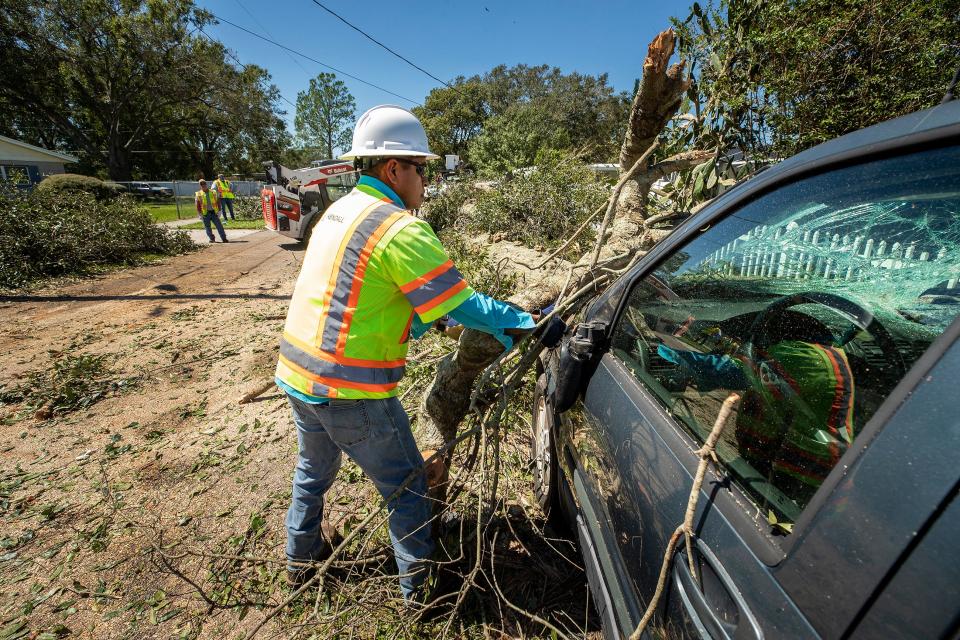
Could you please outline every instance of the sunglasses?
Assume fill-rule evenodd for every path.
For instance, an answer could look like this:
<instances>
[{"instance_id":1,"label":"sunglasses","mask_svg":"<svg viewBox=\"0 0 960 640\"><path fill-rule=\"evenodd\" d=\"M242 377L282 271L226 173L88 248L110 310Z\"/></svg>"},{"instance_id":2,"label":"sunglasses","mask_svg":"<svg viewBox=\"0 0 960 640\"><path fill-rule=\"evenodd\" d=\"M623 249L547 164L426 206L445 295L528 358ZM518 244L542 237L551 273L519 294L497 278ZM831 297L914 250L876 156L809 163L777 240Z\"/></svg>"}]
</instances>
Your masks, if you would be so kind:
<instances>
[{"instance_id":1,"label":"sunglasses","mask_svg":"<svg viewBox=\"0 0 960 640\"><path fill-rule=\"evenodd\" d=\"M399 158L393 158L397 161L414 167L417 174L421 177L425 177L426 173L426 164L417 163L412 161Z\"/></svg>"}]
</instances>

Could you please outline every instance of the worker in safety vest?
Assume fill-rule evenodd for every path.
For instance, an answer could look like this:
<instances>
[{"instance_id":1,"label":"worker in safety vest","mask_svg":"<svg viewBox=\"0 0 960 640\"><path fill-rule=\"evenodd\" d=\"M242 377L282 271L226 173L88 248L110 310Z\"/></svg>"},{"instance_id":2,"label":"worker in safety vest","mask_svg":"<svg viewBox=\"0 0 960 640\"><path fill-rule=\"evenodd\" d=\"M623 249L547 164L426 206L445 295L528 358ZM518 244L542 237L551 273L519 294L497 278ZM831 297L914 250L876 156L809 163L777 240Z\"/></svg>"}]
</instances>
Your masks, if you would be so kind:
<instances>
[{"instance_id":1,"label":"worker in safety vest","mask_svg":"<svg viewBox=\"0 0 960 640\"><path fill-rule=\"evenodd\" d=\"M287 393L298 435L299 453L293 480L292 501L286 516L288 579L299 585L312 573L309 563L328 556L331 548L320 531L325 493L333 483L344 452L356 462L388 502L389 524L403 597L409 602L421 600L433 545L423 457L415 442L406 413L397 397L397 386L403 374L409 339L423 334L445 314L470 327L491 333L508 348L513 344L503 330L534 328L533 316L474 291L453 264L430 225L409 213L423 202L427 161L439 157L429 150L425 132L414 114L400 107L383 104L364 113L355 126L352 149L341 158L353 160L362 174L355 189L331 205L314 229L292 297L281 342L275 382Z\"/></svg>"},{"instance_id":2,"label":"worker in safety vest","mask_svg":"<svg viewBox=\"0 0 960 640\"><path fill-rule=\"evenodd\" d=\"M735 434L739 453L763 476L803 508L855 438L854 413L854 377L843 348L834 343L833 336L823 336L777 340L766 346L752 348L749 358L740 350L731 355L705 354L658 345L658 355L684 370L702 394L716 388L743 390L743 398L737 414Z\"/></svg>"},{"instance_id":3,"label":"worker in safety vest","mask_svg":"<svg viewBox=\"0 0 960 640\"><path fill-rule=\"evenodd\" d=\"M215 225L221 238L224 243L228 242L222 225L219 218L218 211L220 200L216 191L209 189L207 183L204 179L200 179L198 183L200 188L195 194L195 202L198 215L203 222L206 233L210 243L214 243L215 239L211 227L211 222Z\"/></svg>"},{"instance_id":4,"label":"worker in safety vest","mask_svg":"<svg viewBox=\"0 0 960 640\"><path fill-rule=\"evenodd\" d=\"M227 209L229 209L230 219L235 220L234 205L234 199L235 195L232 189L232 183L224 178L222 172L214 183L214 187L220 199L220 213L223 217L225 223L227 220Z\"/></svg>"}]
</instances>

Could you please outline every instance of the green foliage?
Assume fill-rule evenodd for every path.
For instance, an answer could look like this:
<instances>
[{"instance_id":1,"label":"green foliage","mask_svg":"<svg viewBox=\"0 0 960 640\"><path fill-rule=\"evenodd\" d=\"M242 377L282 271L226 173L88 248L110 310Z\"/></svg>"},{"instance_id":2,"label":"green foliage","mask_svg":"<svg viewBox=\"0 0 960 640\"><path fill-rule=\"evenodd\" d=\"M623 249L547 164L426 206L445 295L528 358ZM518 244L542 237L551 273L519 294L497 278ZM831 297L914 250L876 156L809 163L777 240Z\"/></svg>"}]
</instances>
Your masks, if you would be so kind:
<instances>
[{"instance_id":1,"label":"green foliage","mask_svg":"<svg viewBox=\"0 0 960 640\"><path fill-rule=\"evenodd\" d=\"M323 72L309 81L309 89L297 94L295 124L298 138L305 144L320 146L324 158L333 158L335 149L346 149L350 147L356 107L354 98L345 85L335 74Z\"/></svg>"},{"instance_id":2,"label":"green foliage","mask_svg":"<svg viewBox=\"0 0 960 640\"><path fill-rule=\"evenodd\" d=\"M470 206L478 193L469 182L455 182L449 184L442 192L426 201L421 210L423 217L438 235L442 234L446 229L454 227L463 216L464 208Z\"/></svg>"},{"instance_id":3,"label":"green foliage","mask_svg":"<svg viewBox=\"0 0 960 640\"><path fill-rule=\"evenodd\" d=\"M38 191L51 193L77 191L89 193L99 200L109 199L118 196L121 192L121 188L93 177L75 174L58 174L48 176L35 187Z\"/></svg>"},{"instance_id":4,"label":"green foliage","mask_svg":"<svg viewBox=\"0 0 960 640\"><path fill-rule=\"evenodd\" d=\"M213 18L190 0L136 0L89 2L85 0L26 0L0 4L0 111L0 133L46 147L78 150L84 172L106 172L115 180L130 180L135 173L155 178L195 172L211 175L216 160L250 172L263 151L251 155L253 149L278 149L285 141L285 129L278 112L279 94L265 70L254 65L234 66L223 44L209 40L203 30Z\"/></svg>"},{"instance_id":5,"label":"green foliage","mask_svg":"<svg viewBox=\"0 0 960 640\"><path fill-rule=\"evenodd\" d=\"M110 354L95 355L59 353L53 360L51 367L31 373L23 384L11 389L3 389L0 395L0 402L7 404L24 403L26 409L32 411L43 406L49 416L60 415L89 407L110 394L133 388L136 384L136 379L113 376L108 366Z\"/></svg>"},{"instance_id":6,"label":"green foliage","mask_svg":"<svg viewBox=\"0 0 960 640\"><path fill-rule=\"evenodd\" d=\"M441 87L432 90L425 100L422 106L414 107L413 111L418 116L426 131L431 150L442 156L449 154L466 156L468 143L480 133L488 116L488 110L485 99L486 89L482 80L478 76L467 80L460 77L452 82L452 87Z\"/></svg>"},{"instance_id":7,"label":"green foliage","mask_svg":"<svg viewBox=\"0 0 960 640\"><path fill-rule=\"evenodd\" d=\"M6 215L0 217L0 287L18 287L44 277L86 273L98 267L137 264L145 254L173 255L188 251L194 247L187 234L153 224L147 210L127 195L108 200L98 200L88 192L68 190L37 190L31 193L0 189L0 206Z\"/></svg>"},{"instance_id":8,"label":"green foliage","mask_svg":"<svg viewBox=\"0 0 960 640\"><path fill-rule=\"evenodd\" d=\"M719 6L694 4L687 20L675 20L681 56L691 61L698 83L689 96L698 121L691 127L678 129L673 132L721 150L739 149L755 157L767 155L785 157L842 134L938 103L960 61L960 13L954 0L868 0L861 2L831 2L827 0L721 0Z\"/></svg>"},{"instance_id":9,"label":"green foliage","mask_svg":"<svg viewBox=\"0 0 960 640\"><path fill-rule=\"evenodd\" d=\"M453 183L439 195L430 199L423 208L423 217L447 243L462 243L462 238L479 233L501 233L528 246L552 247L563 243L609 195L609 185L598 179L595 173L574 157L560 152L542 151L535 161L537 166L523 169L505 177L491 188L479 189L468 183ZM592 242L593 234L588 228L569 248L570 255L578 255Z\"/></svg>"},{"instance_id":10,"label":"green foliage","mask_svg":"<svg viewBox=\"0 0 960 640\"><path fill-rule=\"evenodd\" d=\"M234 211L238 220L251 221L263 221L263 216L262 203L259 197L255 196L237 196L234 200Z\"/></svg>"},{"instance_id":11,"label":"green foliage","mask_svg":"<svg viewBox=\"0 0 960 640\"><path fill-rule=\"evenodd\" d=\"M570 134L566 129L555 127L544 105L525 103L518 103L510 107L504 113L488 119L481 134L471 141L469 147L470 162L481 176L494 177L521 168L533 166L541 150L569 149L571 145Z\"/></svg>"},{"instance_id":12,"label":"green foliage","mask_svg":"<svg viewBox=\"0 0 960 640\"><path fill-rule=\"evenodd\" d=\"M564 75L557 67L520 65L508 68L502 65L481 76L455 78L451 87L434 88L421 106L413 109L425 127L432 149L439 154L456 154L490 174L503 167L525 167L541 148L575 151L587 161L607 161L616 156L623 134L629 109L629 100L627 94L614 92L605 74L596 77L574 73Z\"/></svg>"},{"instance_id":13,"label":"green foliage","mask_svg":"<svg viewBox=\"0 0 960 640\"><path fill-rule=\"evenodd\" d=\"M478 194L475 208L466 223L471 230L504 234L528 246L541 246L550 247L562 244L609 195L609 186L598 180L592 171L569 155L551 153L539 158L537 167L518 172L508 179L504 179L498 187ZM578 255L592 242L592 232L586 231L570 248L571 253Z\"/></svg>"}]
</instances>

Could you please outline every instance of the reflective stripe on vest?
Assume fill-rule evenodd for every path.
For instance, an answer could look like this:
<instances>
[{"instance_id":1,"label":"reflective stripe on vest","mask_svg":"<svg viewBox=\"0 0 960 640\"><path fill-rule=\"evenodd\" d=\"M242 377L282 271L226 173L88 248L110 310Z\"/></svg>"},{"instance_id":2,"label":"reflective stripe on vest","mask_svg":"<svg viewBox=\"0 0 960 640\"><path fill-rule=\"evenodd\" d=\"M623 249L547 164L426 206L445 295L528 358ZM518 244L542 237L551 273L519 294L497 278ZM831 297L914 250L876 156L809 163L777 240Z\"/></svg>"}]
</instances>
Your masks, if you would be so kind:
<instances>
[{"instance_id":1,"label":"reflective stripe on vest","mask_svg":"<svg viewBox=\"0 0 960 640\"><path fill-rule=\"evenodd\" d=\"M226 180L217 180L215 184L219 185L220 195L224 198L229 199L233 199L234 195L232 191L232 185L230 181Z\"/></svg>"},{"instance_id":2,"label":"reflective stripe on vest","mask_svg":"<svg viewBox=\"0 0 960 640\"><path fill-rule=\"evenodd\" d=\"M289 334L284 334L280 347L280 356L289 363L311 372L320 378L333 378L343 381L382 386L395 386L403 376L405 365L404 361L367 361L336 356L319 350L311 349Z\"/></svg>"},{"instance_id":3,"label":"reflective stripe on vest","mask_svg":"<svg viewBox=\"0 0 960 640\"><path fill-rule=\"evenodd\" d=\"M219 203L219 198L216 192L209 188L206 192L202 191L198 191L195 196L197 201L200 202L204 210L208 211L217 210Z\"/></svg>"},{"instance_id":4,"label":"reflective stripe on vest","mask_svg":"<svg viewBox=\"0 0 960 640\"><path fill-rule=\"evenodd\" d=\"M421 277L402 286L401 289L407 296L417 313L422 314L466 288L467 284L462 275L456 268L451 260Z\"/></svg>"},{"instance_id":5,"label":"reflective stripe on vest","mask_svg":"<svg viewBox=\"0 0 960 640\"><path fill-rule=\"evenodd\" d=\"M374 247L393 224L409 216L406 212L388 204L375 203L357 218L341 245L336 262L340 266L332 273L323 301L324 320L318 332L320 348L325 351L343 354L348 331L359 296L368 262Z\"/></svg>"}]
</instances>

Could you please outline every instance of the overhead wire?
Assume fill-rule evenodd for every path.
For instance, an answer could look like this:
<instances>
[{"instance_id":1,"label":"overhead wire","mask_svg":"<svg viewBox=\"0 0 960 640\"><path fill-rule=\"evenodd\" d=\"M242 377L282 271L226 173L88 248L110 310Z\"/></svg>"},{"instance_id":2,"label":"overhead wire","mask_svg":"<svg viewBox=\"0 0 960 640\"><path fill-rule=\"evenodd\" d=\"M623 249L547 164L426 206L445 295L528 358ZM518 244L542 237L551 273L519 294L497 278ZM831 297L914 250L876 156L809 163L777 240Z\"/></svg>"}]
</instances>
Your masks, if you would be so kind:
<instances>
[{"instance_id":1,"label":"overhead wire","mask_svg":"<svg viewBox=\"0 0 960 640\"><path fill-rule=\"evenodd\" d=\"M236 0L237 3L251 18L266 34L268 36L275 39L273 35L243 3L241 0ZM297 58L294 57L289 51L285 51L286 55L305 73L309 75L310 73Z\"/></svg>"},{"instance_id":2,"label":"overhead wire","mask_svg":"<svg viewBox=\"0 0 960 640\"><path fill-rule=\"evenodd\" d=\"M420 102L401 95L351 74L284 45L234 23L219 16L211 14L217 21L222 22L281 48L342 75L348 77L361 83L418 106Z\"/></svg>"},{"instance_id":3,"label":"overhead wire","mask_svg":"<svg viewBox=\"0 0 960 640\"><path fill-rule=\"evenodd\" d=\"M242 68L246 66L224 45L224 52ZM212 37L200 28L199 32L209 40L214 43L223 44ZM279 97L295 109L296 109L296 104L283 95L278 93Z\"/></svg>"},{"instance_id":4,"label":"overhead wire","mask_svg":"<svg viewBox=\"0 0 960 640\"><path fill-rule=\"evenodd\" d=\"M350 22L317 0L311 0L318 6L335 17L348 26L393 55L424 74L449 88L454 88L450 84L426 70L416 64L396 51L374 38L363 30Z\"/></svg>"}]
</instances>

